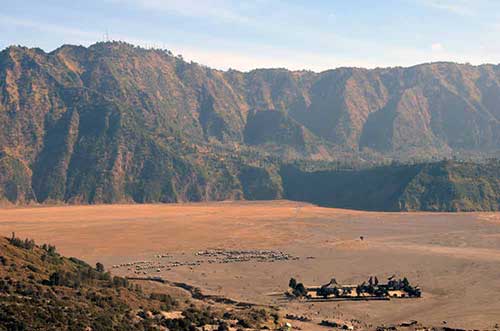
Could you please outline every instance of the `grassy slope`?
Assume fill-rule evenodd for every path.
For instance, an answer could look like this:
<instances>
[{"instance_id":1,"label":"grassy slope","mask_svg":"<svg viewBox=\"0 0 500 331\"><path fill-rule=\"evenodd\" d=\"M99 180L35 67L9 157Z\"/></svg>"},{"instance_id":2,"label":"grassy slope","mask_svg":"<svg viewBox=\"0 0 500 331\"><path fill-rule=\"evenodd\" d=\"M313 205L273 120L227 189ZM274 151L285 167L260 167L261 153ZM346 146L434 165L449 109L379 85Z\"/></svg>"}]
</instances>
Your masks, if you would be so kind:
<instances>
[{"instance_id":1,"label":"grassy slope","mask_svg":"<svg viewBox=\"0 0 500 331\"><path fill-rule=\"evenodd\" d=\"M278 318L274 311L264 308L237 308L230 305L215 304L198 300L185 293L180 294L179 289L161 285L159 292L150 293L120 277L112 277L107 273L98 271L78 259L63 257L49 249L36 246L32 247L19 247L12 244L5 238L0 238L0 331L43 330L158 330L167 326L170 330L191 330L195 327L208 324L216 325L235 323L240 326L244 325L253 328L263 326L272 327ZM173 310L182 311L182 318L164 317L164 313Z\"/></svg>"}]
</instances>

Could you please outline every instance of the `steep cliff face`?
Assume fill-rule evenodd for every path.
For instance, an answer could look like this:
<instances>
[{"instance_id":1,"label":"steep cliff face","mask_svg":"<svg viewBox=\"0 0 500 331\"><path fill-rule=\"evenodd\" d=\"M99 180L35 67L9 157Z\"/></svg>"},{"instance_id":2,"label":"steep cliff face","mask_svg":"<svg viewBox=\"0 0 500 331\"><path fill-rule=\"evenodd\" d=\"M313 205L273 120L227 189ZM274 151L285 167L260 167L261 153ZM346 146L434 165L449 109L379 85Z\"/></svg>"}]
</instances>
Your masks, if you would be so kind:
<instances>
[{"instance_id":1,"label":"steep cliff face","mask_svg":"<svg viewBox=\"0 0 500 331\"><path fill-rule=\"evenodd\" d=\"M97 43L89 47L64 46L50 53L21 47L11 47L0 52L0 165L4 171L0 176L1 199L15 202L40 201L59 201L89 203L126 201L149 202L237 198L247 195L239 165L254 163L266 155L277 156L285 160L296 158L330 160L361 153L396 158L424 158L446 156L455 151L482 153L497 151L500 144L500 67L491 65L475 66L446 63L427 64L408 68L374 69L344 68L318 73L304 71L294 72L283 69L262 69L244 73L232 70L225 72L186 62L166 51L141 49L124 43Z\"/></svg>"},{"instance_id":2,"label":"steep cliff face","mask_svg":"<svg viewBox=\"0 0 500 331\"><path fill-rule=\"evenodd\" d=\"M435 64L423 65L407 69L382 70L380 74L384 82L391 94L389 101L384 107L370 116L364 128L365 137L361 141L363 146L370 146L377 150L402 151L418 148L423 151L442 150L493 150L498 148L499 138L495 132L499 129L498 107L491 102L492 94L499 94L499 69L494 66L483 66L477 67L447 63L437 63Z\"/></svg>"},{"instance_id":3,"label":"steep cliff face","mask_svg":"<svg viewBox=\"0 0 500 331\"><path fill-rule=\"evenodd\" d=\"M225 88L216 74L201 67L187 64L163 52L151 52L118 43L93 46L89 48L65 46L48 55L37 49L9 48L1 53L0 62L1 119L0 142L2 174L0 180L2 200L16 203L62 201L74 203L109 203L121 201L152 202L191 201L237 197L242 194L241 185L226 178L217 165L211 170L211 164L198 164L186 155L194 152L192 143L214 136L220 139L242 139L238 121L233 119L228 111L220 116L221 104L226 103L239 110L230 97L219 97L220 89L213 87L218 84ZM213 128L213 118L223 121ZM210 113L207 120L202 119L206 112ZM216 175L208 177L207 170ZM180 77L191 77L184 82Z\"/></svg>"},{"instance_id":4,"label":"steep cliff face","mask_svg":"<svg viewBox=\"0 0 500 331\"><path fill-rule=\"evenodd\" d=\"M315 135L344 148L356 149L367 147L382 152L403 152L419 148L423 151L459 149L497 149L499 138L497 131L500 119L500 67L491 65L475 66L446 63L425 64L409 68L370 69L342 68L318 73L288 71L284 69L260 69L245 73L234 71L222 72L184 61L163 51L145 50L121 43L101 43L88 47L64 46L49 54L37 49L12 47L3 51L0 58L1 98L2 115L11 114L14 125L3 131L3 135L11 137L9 142L11 146L22 141L35 148L42 145L45 118L49 112L52 121L66 112L65 92L68 88L89 90L134 109L147 129L182 132L191 137L204 141L212 137L223 142L243 142L246 123L251 111L283 111ZM31 114L31 122L21 123L14 116Z\"/></svg>"}]
</instances>

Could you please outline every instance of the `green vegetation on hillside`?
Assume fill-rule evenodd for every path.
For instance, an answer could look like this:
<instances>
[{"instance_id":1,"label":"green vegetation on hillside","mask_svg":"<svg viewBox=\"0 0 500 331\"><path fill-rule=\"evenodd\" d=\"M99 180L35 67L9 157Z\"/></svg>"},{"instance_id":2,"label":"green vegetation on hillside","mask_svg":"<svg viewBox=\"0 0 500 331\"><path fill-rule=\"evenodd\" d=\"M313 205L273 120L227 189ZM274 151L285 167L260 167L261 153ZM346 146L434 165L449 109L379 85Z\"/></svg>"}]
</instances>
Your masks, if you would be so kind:
<instances>
[{"instance_id":1,"label":"green vegetation on hillside","mask_svg":"<svg viewBox=\"0 0 500 331\"><path fill-rule=\"evenodd\" d=\"M44 330L93 330L97 331L114 330L161 330L165 328L174 331L190 331L206 325L226 331L228 326L255 329L276 327L279 319L277 313L272 309L264 307L242 308L229 305L216 305L189 297L176 297L168 293L169 288L166 284L163 292L146 292L139 284L106 272L103 265L98 263L95 268L76 258L65 258L57 253L55 247L48 245L38 246L31 240L13 237L9 239L0 237L0 331ZM179 293L177 288L171 293ZM171 317L167 314L176 311ZM159 290L157 285L154 290Z\"/></svg>"},{"instance_id":2,"label":"green vegetation on hillside","mask_svg":"<svg viewBox=\"0 0 500 331\"><path fill-rule=\"evenodd\" d=\"M446 161L435 163L408 165L390 165L358 170L339 170L305 171L296 166L283 166L280 172L283 180L284 195L287 199L311 202L323 206L366 210L389 211L491 211L500 210L500 165L499 161L492 160L486 163L479 164L468 162L460 162Z\"/></svg>"},{"instance_id":3,"label":"green vegetation on hillside","mask_svg":"<svg viewBox=\"0 0 500 331\"><path fill-rule=\"evenodd\" d=\"M451 211L500 211L500 162L492 160L486 163L478 164L468 162L464 163L444 162L428 165L412 179L401 196L398 209L405 210Z\"/></svg>"}]
</instances>

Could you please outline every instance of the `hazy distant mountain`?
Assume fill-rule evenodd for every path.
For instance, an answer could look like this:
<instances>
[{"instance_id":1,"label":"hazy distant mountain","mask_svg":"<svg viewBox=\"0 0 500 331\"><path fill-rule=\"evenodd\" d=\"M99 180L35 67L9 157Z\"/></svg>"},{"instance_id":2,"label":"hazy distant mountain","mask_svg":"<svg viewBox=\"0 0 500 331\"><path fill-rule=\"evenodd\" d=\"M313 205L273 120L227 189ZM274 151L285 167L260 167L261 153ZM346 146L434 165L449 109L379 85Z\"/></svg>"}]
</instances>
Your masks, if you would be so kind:
<instances>
[{"instance_id":1,"label":"hazy distant mountain","mask_svg":"<svg viewBox=\"0 0 500 331\"><path fill-rule=\"evenodd\" d=\"M337 160L345 157L419 159L439 158L458 152L478 154L496 152L500 143L500 67L491 65L477 66L444 63L426 64L408 68L373 69L344 68L318 73L280 69L261 69L245 73L231 70L224 72L187 62L165 51L140 49L125 43L97 43L89 47L64 46L48 54L39 49L12 47L0 52L0 196L15 202L36 201L101 202L132 201L140 202L221 199L262 196L258 184L266 183L264 198L282 197L277 168L261 166L268 158ZM251 169L264 169L256 179Z\"/></svg>"}]
</instances>

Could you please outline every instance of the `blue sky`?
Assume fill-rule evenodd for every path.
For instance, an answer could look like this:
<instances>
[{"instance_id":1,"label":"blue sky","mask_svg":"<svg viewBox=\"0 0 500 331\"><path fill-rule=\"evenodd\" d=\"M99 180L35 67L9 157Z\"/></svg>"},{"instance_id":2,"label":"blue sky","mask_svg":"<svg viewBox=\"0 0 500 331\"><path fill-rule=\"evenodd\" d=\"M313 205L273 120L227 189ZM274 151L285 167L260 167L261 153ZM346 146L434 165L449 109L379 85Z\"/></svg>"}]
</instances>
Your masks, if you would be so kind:
<instances>
[{"instance_id":1,"label":"blue sky","mask_svg":"<svg viewBox=\"0 0 500 331\"><path fill-rule=\"evenodd\" d=\"M87 45L103 40L107 30L110 39L127 41L139 45L166 48L191 60L217 68L246 70L265 67L281 67L319 71L342 66L374 67L405 66L434 61L470 62L474 64L489 63L500 63L500 0L252 0L85 0L0 0L0 49L15 44L41 47L48 52L66 43Z\"/></svg>"}]
</instances>

